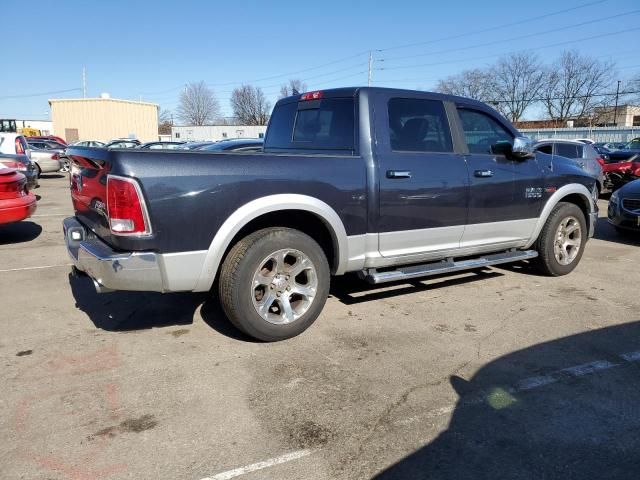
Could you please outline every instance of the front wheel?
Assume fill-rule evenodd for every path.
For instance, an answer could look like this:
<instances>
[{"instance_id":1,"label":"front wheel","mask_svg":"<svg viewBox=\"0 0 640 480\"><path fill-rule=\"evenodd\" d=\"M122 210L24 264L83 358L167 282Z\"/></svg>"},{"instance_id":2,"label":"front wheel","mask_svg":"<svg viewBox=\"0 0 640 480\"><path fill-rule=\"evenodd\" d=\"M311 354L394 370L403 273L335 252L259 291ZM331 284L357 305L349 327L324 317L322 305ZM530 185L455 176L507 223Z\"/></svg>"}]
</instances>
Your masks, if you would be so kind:
<instances>
[{"instance_id":1,"label":"front wheel","mask_svg":"<svg viewBox=\"0 0 640 480\"><path fill-rule=\"evenodd\" d=\"M299 231L288 228L267 228L256 232L239 241L229 252L222 266L219 282L219 295L222 308L229 319L236 327L250 336L263 341L276 341L293 337L303 332L316 320L323 308L329 291L330 275L326 254L314 239Z\"/></svg>"},{"instance_id":2,"label":"front wheel","mask_svg":"<svg viewBox=\"0 0 640 480\"><path fill-rule=\"evenodd\" d=\"M585 217L581 209L574 204L561 202L552 210L536 242L536 248L539 254L536 260L537 266L542 273L553 276L565 275L573 271L581 259L588 234Z\"/></svg>"},{"instance_id":3,"label":"front wheel","mask_svg":"<svg viewBox=\"0 0 640 480\"><path fill-rule=\"evenodd\" d=\"M65 173L69 172L70 170L70 163L68 159L65 159L63 162L62 166L59 171Z\"/></svg>"}]
</instances>

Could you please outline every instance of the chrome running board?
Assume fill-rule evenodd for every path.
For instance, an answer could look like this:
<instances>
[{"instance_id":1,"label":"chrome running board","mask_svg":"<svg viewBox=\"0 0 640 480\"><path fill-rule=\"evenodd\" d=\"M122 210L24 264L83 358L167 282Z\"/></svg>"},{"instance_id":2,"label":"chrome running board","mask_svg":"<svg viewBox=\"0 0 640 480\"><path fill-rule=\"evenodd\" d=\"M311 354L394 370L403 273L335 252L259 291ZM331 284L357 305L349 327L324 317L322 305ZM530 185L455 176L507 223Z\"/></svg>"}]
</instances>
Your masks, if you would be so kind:
<instances>
[{"instance_id":1,"label":"chrome running board","mask_svg":"<svg viewBox=\"0 0 640 480\"><path fill-rule=\"evenodd\" d=\"M532 259L538 257L538 252L533 250L511 250L494 254L484 255L480 257L456 261L452 258L440 261L417 265L398 267L392 270L387 270L380 272L375 269L367 269L362 271L360 276L370 283L375 284L390 282L461 271L486 267L494 265Z\"/></svg>"}]
</instances>

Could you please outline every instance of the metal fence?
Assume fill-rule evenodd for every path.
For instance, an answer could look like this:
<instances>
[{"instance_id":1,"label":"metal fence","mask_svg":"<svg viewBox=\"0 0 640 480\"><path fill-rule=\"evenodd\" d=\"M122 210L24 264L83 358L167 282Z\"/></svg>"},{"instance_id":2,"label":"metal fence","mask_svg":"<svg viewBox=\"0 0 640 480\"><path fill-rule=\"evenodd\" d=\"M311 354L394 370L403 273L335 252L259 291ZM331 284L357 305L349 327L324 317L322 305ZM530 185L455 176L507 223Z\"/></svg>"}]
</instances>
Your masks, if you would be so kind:
<instances>
[{"instance_id":1,"label":"metal fence","mask_svg":"<svg viewBox=\"0 0 640 480\"><path fill-rule=\"evenodd\" d=\"M586 127L582 128L552 128L530 129L519 129L523 134L536 140L546 138L571 139L588 138L598 142L627 142L636 137L640 137L640 127Z\"/></svg>"}]
</instances>

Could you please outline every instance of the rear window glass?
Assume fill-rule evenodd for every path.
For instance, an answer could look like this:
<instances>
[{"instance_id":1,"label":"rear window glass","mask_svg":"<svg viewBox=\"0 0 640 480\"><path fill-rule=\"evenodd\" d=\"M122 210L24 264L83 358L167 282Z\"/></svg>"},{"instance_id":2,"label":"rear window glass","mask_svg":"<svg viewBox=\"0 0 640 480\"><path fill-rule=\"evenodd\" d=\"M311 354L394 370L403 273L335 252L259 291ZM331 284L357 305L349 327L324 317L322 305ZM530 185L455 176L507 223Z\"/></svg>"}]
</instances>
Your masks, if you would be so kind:
<instances>
[{"instance_id":1,"label":"rear window glass","mask_svg":"<svg viewBox=\"0 0 640 480\"><path fill-rule=\"evenodd\" d=\"M331 150L354 150L354 102L352 98L332 98L309 102L295 102L282 105L276 108L271 119L265 142L265 148L286 149Z\"/></svg>"}]
</instances>

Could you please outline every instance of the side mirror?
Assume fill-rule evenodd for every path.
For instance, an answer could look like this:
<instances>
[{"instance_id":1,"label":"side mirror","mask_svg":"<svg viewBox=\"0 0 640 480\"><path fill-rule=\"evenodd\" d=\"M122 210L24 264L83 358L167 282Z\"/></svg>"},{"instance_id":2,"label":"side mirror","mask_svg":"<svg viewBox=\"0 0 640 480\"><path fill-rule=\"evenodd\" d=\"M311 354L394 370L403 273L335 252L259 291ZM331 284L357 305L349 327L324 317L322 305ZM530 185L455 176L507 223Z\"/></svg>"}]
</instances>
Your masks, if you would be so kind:
<instances>
[{"instance_id":1,"label":"side mirror","mask_svg":"<svg viewBox=\"0 0 640 480\"><path fill-rule=\"evenodd\" d=\"M491 148L491 153L499 155L504 155L508 158L523 160L534 156L533 141L527 137L518 136L514 138L513 144L506 141L502 141L492 145Z\"/></svg>"},{"instance_id":2,"label":"side mirror","mask_svg":"<svg viewBox=\"0 0 640 480\"><path fill-rule=\"evenodd\" d=\"M511 156L517 159L524 159L531 158L535 156L535 154L533 146L533 142L529 137L519 136L514 138L514 142L512 147Z\"/></svg>"}]
</instances>

